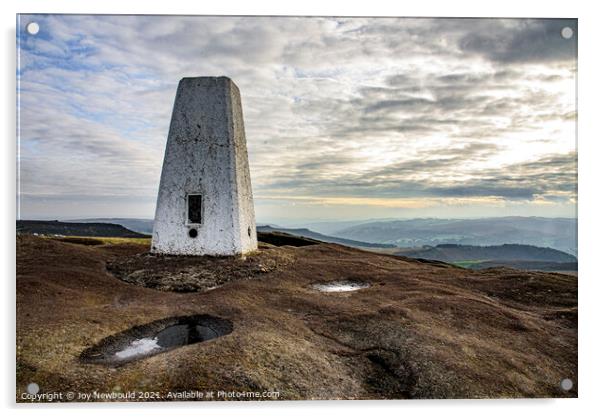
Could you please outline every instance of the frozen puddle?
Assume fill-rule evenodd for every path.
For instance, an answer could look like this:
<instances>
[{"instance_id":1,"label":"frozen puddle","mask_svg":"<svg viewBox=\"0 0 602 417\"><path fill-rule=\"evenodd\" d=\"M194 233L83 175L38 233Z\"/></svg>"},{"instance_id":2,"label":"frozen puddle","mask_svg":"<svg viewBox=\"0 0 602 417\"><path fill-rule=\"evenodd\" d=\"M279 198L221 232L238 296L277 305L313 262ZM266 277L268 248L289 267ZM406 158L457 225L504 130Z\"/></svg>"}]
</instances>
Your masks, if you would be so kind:
<instances>
[{"instance_id":1,"label":"frozen puddle","mask_svg":"<svg viewBox=\"0 0 602 417\"><path fill-rule=\"evenodd\" d=\"M116 366L171 350L183 346L207 341L231 333L233 329L232 323L228 320L206 315L188 316L170 318L135 327L102 340L96 345L84 351L80 356L81 361L85 363L96 363Z\"/></svg>"},{"instance_id":2,"label":"frozen puddle","mask_svg":"<svg viewBox=\"0 0 602 417\"><path fill-rule=\"evenodd\" d=\"M115 353L115 356L119 359L129 359L136 356L146 355L154 350L162 348L158 343L158 338L149 339L151 338L144 338L132 341L129 346L122 350Z\"/></svg>"},{"instance_id":3,"label":"frozen puddle","mask_svg":"<svg viewBox=\"0 0 602 417\"><path fill-rule=\"evenodd\" d=\"M354 291L370 287L370 284L364 282L344 280L345 281L334 281L326 283L317 283L312 285L312 288L321 292L345 292Z\"/></svg>"}]
</instances>

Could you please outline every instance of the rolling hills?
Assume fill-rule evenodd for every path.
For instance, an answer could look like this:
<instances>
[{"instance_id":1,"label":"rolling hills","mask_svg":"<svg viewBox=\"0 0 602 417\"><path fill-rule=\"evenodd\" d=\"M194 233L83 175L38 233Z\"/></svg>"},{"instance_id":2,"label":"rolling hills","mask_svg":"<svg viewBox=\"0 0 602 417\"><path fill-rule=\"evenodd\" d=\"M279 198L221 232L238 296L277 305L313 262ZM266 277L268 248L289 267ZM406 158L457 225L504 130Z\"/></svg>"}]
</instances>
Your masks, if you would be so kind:
<instances>
[{"instance_id":1,"label":"rolling hills","mask_svg":"<svg viewBox=\"0 0 602 417\"><path fill-rule=\"evenodd\" d=\"M555 249L538 247L530 245L510 244L491 246L482 246L447 244L442 244L434 247L428 246L404 249L394 252L394 254L409 257L442 261L473 269L479 269L502 266L520 269L552 271L577 271L577 257Z\"/></svg>"},{"instance_id":2,"label":"rolling hills","mask_svg":"<svg viewBox=\"0 0 602 417\"><path fill-rule=\"evenodd\" d=\"M37 220L17 220L16 228L18 233L27 234L61 235L66 236L106 237L142 238L146 235L138 233L128 229L119 224L105 223L83 223Z\"/></svg>"},{"instance_id":3,"label":"rolling hills","mask_svg":"<svg viewBox=\"0 0 602 417\"><path fill-rule=\"evenodd\" d=\"M577 256L577 220L568 218L521 217L515 216L474 219L418 219L398 220L390 219L367 221L351 221L307 222L301 226L289 227L270 225L258 225L258 230L269 231L277 230L282 232L334 243L357 247L405 247L414 248L424 246L435 246L441 244L453 244L485 246L508 244L519 244L553 248ZM153 220L149 219L123 218L96 218L72 220L79 223L108 223L119 224L128 229L143 234L152 234Z\"/></svg>"},{"instance_id":4,"label":"rolling hills","mask_svg":"<svg viewBox=\"0 0 602 417\"><path fill-rule=\"evenodd\" d=\"M383 243L373 243L325 235L320 233L315 232L306 228L286 228L269 226L258 226L256 231L265 233L278 232L285 233L321 241L321 242L334 243L352 247L379 248L395 248L395 245Z\"/></svg>"},{"instance_id":5,"label":"rolling hills","mask_svg":"<svg viewBox=\"0 0 602 417\"><path fill-rule=\"evenodd\" d=\"M449 243L454 244L483 246L509 244L519 244L553 248L575 255L577 254L577 220L564 218L518 217L502 217L498 218L466 219L427 219L393 220L368 222L347 227L334 231L330 225L331 235L348 239L353 239L375 243L387 243L402 247L434 246Z\"/></svg>"}]
</instances>

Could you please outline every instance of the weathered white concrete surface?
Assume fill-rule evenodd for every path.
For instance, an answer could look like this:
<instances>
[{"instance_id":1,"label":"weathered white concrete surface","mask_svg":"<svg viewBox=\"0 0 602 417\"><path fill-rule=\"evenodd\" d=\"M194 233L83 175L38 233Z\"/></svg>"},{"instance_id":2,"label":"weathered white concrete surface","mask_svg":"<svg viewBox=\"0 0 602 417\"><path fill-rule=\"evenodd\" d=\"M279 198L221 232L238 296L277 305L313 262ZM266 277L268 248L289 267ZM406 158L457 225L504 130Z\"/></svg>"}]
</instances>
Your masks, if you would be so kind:
<instances>
[{"instance_id":1,"label":"weathered white concrete surface","mask_svg":"<svg viewBox=\"0 0 602 417\"><path fill-rule=\"evenodd\" d=\"M241 254L257 249L257 242L255 218L240 94L236 85L227 77L182 78L178 86L166 148L157 203L152 241L152 253L191 255L230 255ZM190 223L187 202L190 194L202 194L202 222ZM193 229L197 231L197 237L191 237L189 233Z\"/></svg>"}]
</instances>

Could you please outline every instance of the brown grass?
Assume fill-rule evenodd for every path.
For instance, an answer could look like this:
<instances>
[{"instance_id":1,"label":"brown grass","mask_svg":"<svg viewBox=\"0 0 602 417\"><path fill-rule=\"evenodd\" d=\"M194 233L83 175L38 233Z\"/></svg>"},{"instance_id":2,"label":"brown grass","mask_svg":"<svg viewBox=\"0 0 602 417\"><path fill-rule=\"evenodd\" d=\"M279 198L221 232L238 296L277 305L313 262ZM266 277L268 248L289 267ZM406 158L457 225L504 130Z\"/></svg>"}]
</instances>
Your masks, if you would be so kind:
<instances>
[{"instance_id":1,"label":"brown grass","mask_svg":"<svg viewBox=\"0 0 602 417\"><path fill-rule=\"evenodd\" d=\"M90 246L20 235L17 239L17 397L32 380L39 384L42 391L105 391L150 390L165 393L176 390L280 390L280 399L387 398L466 398L573 397L577 396L577 277L503 269L471 271L440 264L426 264L329 244L300 247L263 247L256 256L288 260L285 267L278 267L250 279L234 279L211 291L184 293L160 291L121 281L105 269L107 264L124 262L148 251L148 245L122 242ZM233 333L207 342L183 347L114 369L99 365L84 365L77 360L81 352L110 335L162 318L205 313L233 321ZM310 283L344 279L369 282L372 287L352 293L326 294L310 289ZM570 377L576 384L569 393L559 389L561 379ZM207 265L191 266L202 271Z\"/></svg>"}]
</instances>

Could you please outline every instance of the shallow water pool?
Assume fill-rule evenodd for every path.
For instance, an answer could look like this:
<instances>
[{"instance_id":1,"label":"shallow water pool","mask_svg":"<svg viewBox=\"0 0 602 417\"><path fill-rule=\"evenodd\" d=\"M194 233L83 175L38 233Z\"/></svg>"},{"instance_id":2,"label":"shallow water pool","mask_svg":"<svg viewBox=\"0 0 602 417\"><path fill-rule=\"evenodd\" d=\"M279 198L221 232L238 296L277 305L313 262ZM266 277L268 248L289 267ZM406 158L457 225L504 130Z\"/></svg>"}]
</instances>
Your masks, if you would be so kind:
<instances>
[{"instance_id":1,"label":"shallow water pool","mask_svg":"<svg viewBox=\"0 0 602 417\"><path fill-rule=\"evenodd\" d=\"M100 363L110 365L118 365L151 356L183 346L207 341L231 333L233 329L232 323L228 320L205 315L168 318L133 328L106 338L102 340L96 345L87 349L79 356L83 363Z\"/></svg>"},{"instance_id":2,"label":"shallow water pool","mask_svg":"<svg viewBox=\"0 0 602 417\"><path fill-rule=\"evenodd\" d=\"M321 292L345 292L354 291L370 287L370 284L364 282L345 280L340 281L335 281L324 283L317 283L312 285L312 288Z\"/></svg>"}]
</instances>

